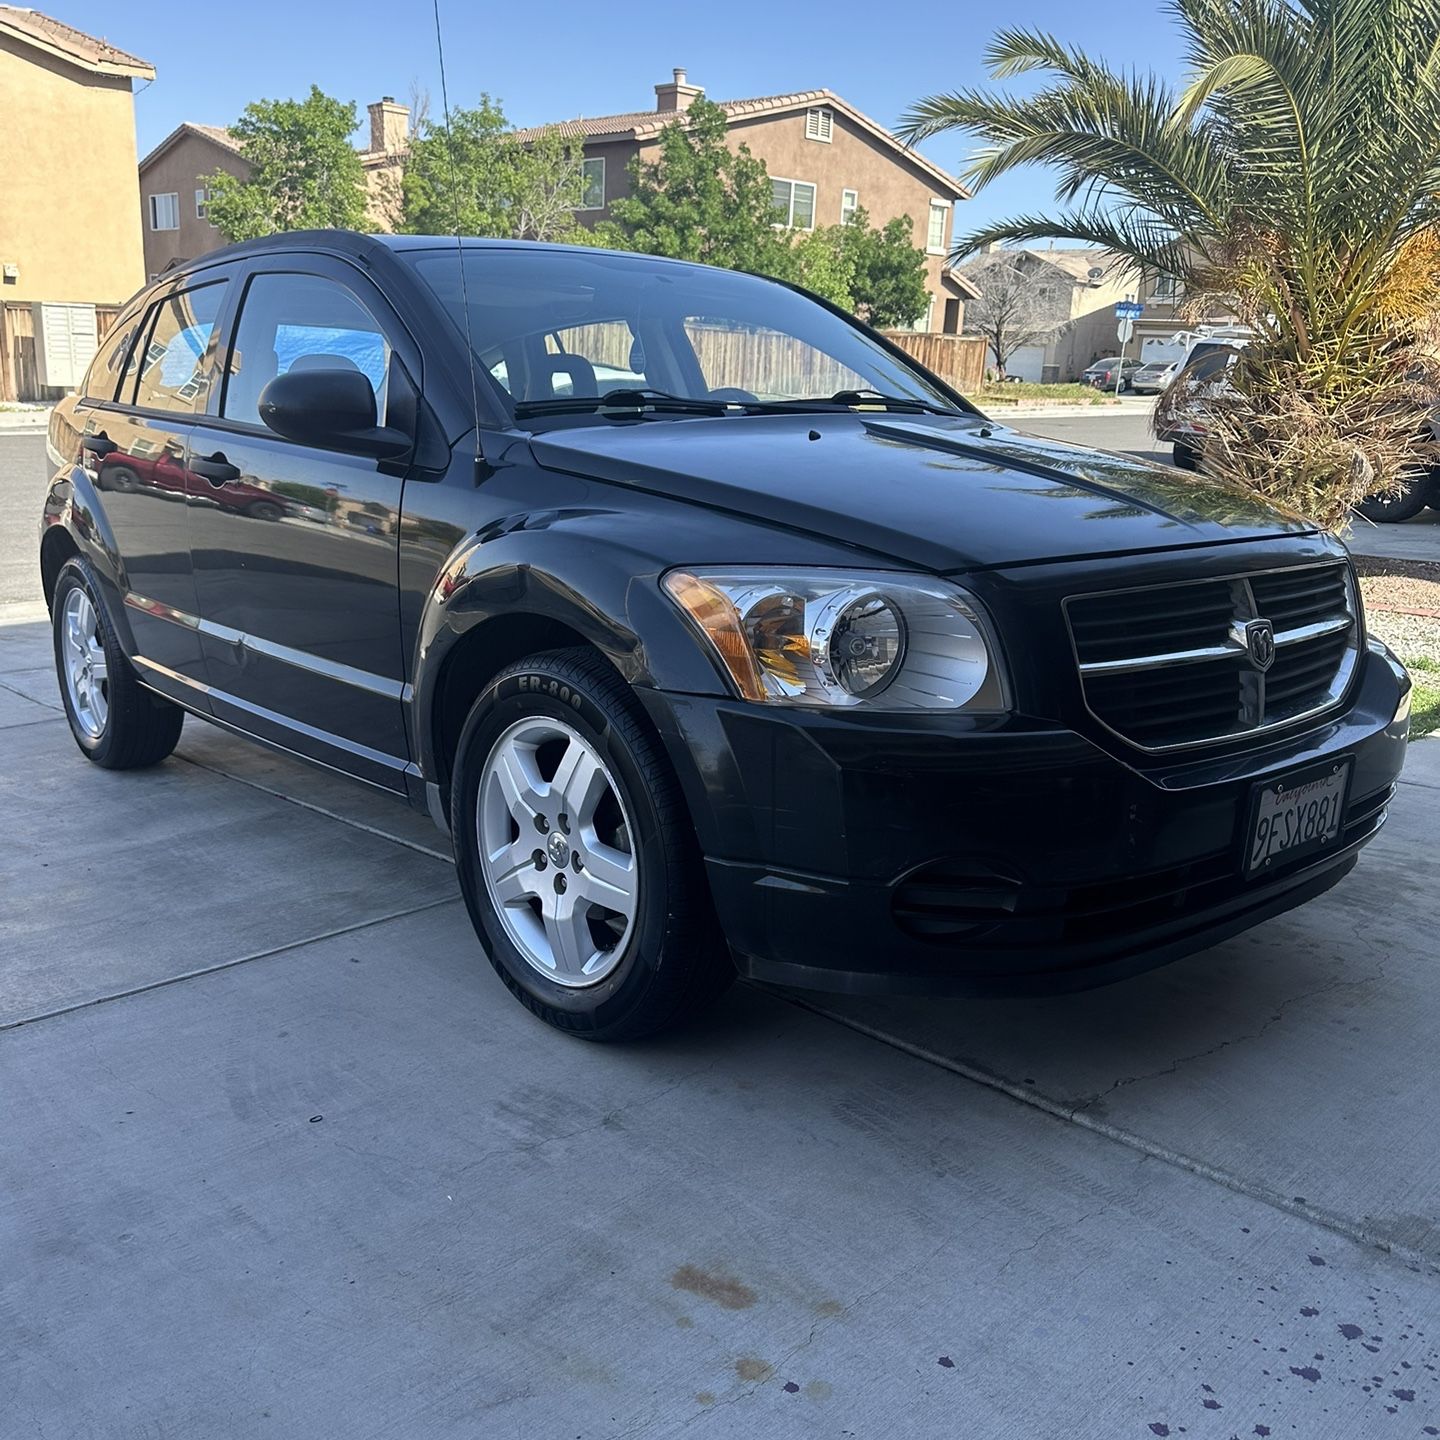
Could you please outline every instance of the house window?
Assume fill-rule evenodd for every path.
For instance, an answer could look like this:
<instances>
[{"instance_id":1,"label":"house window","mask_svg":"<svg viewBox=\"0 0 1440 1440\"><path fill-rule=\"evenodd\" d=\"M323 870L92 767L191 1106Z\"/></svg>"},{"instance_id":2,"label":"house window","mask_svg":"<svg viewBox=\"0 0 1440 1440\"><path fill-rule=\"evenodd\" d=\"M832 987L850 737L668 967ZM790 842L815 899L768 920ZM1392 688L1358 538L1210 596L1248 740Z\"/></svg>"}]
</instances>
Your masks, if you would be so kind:
<instances>
[{"instance_id":1,"label":"house window","mask_svg":"<svg viewBox=\"0 0 1440 1440\"><path fill-rule=\"evenodd\" d=\"M179 229L179 215L178 192L149 195L150 224L152 231L170 231Z\"/></svg>"},{"instance_id":2,"label":"house window","mask_svg":"<svg viewBox=\"0 0 1440 1440\"><path fill-rule=\"evenodd\" d=\"M946 224L950 206L947 201L931 200L929 210L926 247L929 254L943 254L945 250Z\"/></svg>"},{"instance_id":3,"label":"house window","mask_svg":"<svg viewBox=\"0 0 1440 1440\"><path fill-rule=\"evenodd\" d=\"M776 224L792 228L813 229L815 218L815 206L816 186L812 183L775 178L772 182L772 193L776 211Z\"/></svg>"},{"instance_id":4,"label":"house window","mask_svg":"<svg viewBox=\"0 0 1440 1440\"><path fill-rule=\"evenodd\" d=\"M211 193L208 187L196 188L194 193L196 218L203 221L208 219L207 211L208 203L211 197Z\"/></svg>"},{"instance_id":5,"label":"house window","mask_svg":"<svg viewBox=\"0 0 1440 1440\"><path fill-rule=\"evenodd\" d=\"M833 113L829 108L818 107L807 109L805 132L807 139L828 143L832 141L833 125Z\"/></svg>"},{"instance_id":6,"label":"house window","mask_svg":"<svg viewBox=\"0 0 1440 1440\"><path fill-rule=\"evenodd\" d=\"M1151 298L1158 301L1173 302L1178 298L1179 289L1177 276L1162 274L1158 274L1153 277L1151 293Z\"/></svg>"},{"instance_id":7,"label":"house window","mask_svg":"<svg viewBox=\"0 0 1440 1440\"><path fill-rule=\"evenodd\" d=\"M858 208L858 191L851 189L844 189L842 193L842 201L840 215L841 224L849 224L853 219Z\"/></svg>"},{"instance_id":8,"label":"house window","mask_svg":"<svg viewBox=\"0 0 1440 1440\"><path fill-rule=\"evenodd\" d=\"M594 210L603 209L605 204L605 158L586 158L581 162L582 178L582 198L579 208L583 210Z\"/></svg>"}]
</instances>

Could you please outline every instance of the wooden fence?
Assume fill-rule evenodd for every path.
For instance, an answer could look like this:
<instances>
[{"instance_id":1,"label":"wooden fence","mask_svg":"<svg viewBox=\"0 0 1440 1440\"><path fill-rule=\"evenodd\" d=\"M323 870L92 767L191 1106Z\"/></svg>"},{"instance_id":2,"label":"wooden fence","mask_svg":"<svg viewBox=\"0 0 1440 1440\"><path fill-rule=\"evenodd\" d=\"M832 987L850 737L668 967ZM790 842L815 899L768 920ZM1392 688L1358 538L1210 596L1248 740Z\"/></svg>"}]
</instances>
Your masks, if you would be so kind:
<instances>
[{"instance_id":1,"label":"wooden fence","mask_svg":"<svg viewBox=\"0 0 1440 1440\"><path fill-rule=\"evenodd\" d=\"M822 370L818 366L816 349L787 335L762 329L743 330L694 322L685 326L707 384L713 389L736 387L763 397L817 395L864 386L869 382L837 361ZM885 337L961 393L977 394L983 384L986 344L983 338L887 330ZM566 350L600 366L630 372L632 355L632 339L627 326L619 321L565 330L563 339Z\"/></svg>"},{"instance_id":2,"label":"wooden fence","mask_svg":"<svg viewBox=\"0 0 1440 1440\"><path fill-rule=\"evenodd\" d=\"M983 387L988 342L983 337L903 331L885 331L886 338L954 389L965 395L977 395Z\"/></svg>"},{"instance_id":3,"label":"wooden fence","mask_svg":"<svg viewBox=\"0 0 1440 1440\"><path fill-rule=\"evenodd\" d=\"M43 392L39 382L36 355L33 310L29 302L7 302L0 305L0 402L35 402L59 398L63 391L51 387ZM118 317L119 306L96 305L97 343L103 339Z\"/></svg>"}]
</instances>

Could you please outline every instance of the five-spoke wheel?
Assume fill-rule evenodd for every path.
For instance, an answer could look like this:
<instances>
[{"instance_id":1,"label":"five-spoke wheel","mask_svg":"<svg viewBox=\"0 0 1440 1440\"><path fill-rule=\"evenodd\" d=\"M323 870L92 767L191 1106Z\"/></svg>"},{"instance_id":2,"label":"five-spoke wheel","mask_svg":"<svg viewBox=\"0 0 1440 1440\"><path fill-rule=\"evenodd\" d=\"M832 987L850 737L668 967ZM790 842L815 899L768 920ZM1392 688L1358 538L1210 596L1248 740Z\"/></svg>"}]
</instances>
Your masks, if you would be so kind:
<instances>
[{"instance_id":1,"label":"five-spoke wheel","mask_svg":"<svg viewBox=\"0 0 1440 1440\"><path fill-rule=\"evenodd\" d=\"M492 901L516 948L546 977L563 986L589 985L605 978L617 964L637 915L639 869L631 845L631 824L615 782L600 755L574 728L559 720L541 716L515 722L497 738L486 763L477 810L477 838L485 882Z\"/></svg>"},{"instance_id":2,"label":"five-spoke wheel","mask_svg":"<svg viewBox=\"0 0 1440 1440\"><path fill-rule=\"evenodd\" d=\"M60 624L60 642L63 676L75 721L87 737L98 741L104 733L109 714L108 669L97 609L83 588L71 588L64 600Z\"/></svg>"},{"instance_id":3,"label":"five-spoke wheel","mask_svg":"<svg viewBox=\"0 0 1440 1440\"><path fill-rule=\"evenodd\" d=\"M532 1012L559 1029L594 1040L626 1040L667 1028L710 1005L735 976L734 966L715 919L695 836L674 769L633 690L603 655L580 647L535 654L497 673L474 701L455 747L450 812L458 875L471 918L500 979Z\"/></svg>"}]
</instances>

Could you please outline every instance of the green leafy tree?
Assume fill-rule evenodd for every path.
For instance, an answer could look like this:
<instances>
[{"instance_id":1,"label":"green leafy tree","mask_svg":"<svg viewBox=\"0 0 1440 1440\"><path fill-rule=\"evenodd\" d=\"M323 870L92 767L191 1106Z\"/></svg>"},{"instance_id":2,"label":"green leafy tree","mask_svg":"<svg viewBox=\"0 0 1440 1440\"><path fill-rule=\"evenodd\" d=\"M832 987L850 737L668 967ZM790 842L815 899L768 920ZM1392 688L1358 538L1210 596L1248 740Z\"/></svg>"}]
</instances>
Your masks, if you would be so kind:
<instances>
[{"instance_id":1,"label":"green leafy tree","mask_svg":"<svg viewBox=\"0 0 1440 1440\"><path fill-rule=\"evenodd\" d=\"M909 216L894 218L878 229L870 224L867 213L859 208L849 224L841 228L845 247L852 259L853 277L851 282L852 308L859 317L878 329L913 325L926 311L930 297L927 285L925 252L912 242L912 222Z\"/></svg>"},{"instance_id":2,"label":"green leafy tree","mask_svg":"<svg viewBox=\"0 0 1440 1440\"><path fill-rule=\"evenodd\" d=\"M411 144L403 179L403 228L410 233L461 233L474 236L575 242L588 236L573 214L584 198L581 143L550 130L525 143L516 138L498 102L483 94L477 107L452 111L448 126L426 122Z\"/></svg>"},{"instance_id":3,"label":"green leafy tree","mask_svg":"<svg viewBox=\"0 0 1440 1440\"><path fill-rule=\"evenodd\" d=\"M613 247L776 275L790 274L790 234L778 228L772 186L765 167L743 144L733 151L726 143L728 120L722 108L701 98L693 103L684 117L661 130L658 157L653 161L633 160L630 169L632 192L610 204L611 220L597 227L596 240Z\"/></svg>"},{"instance_id":4,"label":"green leafy tree","mask_svg":"<svg viewBox=\"0 0 1440 1440\"><path fill-rule=\"evenodd\" d=\"M243 180L221 171L205 178L210 191L207 216L228 240L241 241L278 232L312 228L365 228L366 192L362 166L349 138L357 125L356 105L335 99L313 86L305 100L264 100L253 102L230 128L251 173Z\"/></svg>"},{"instance_id":5,"label":"green leafy tree","mask_svg":"<svg viewBox=\"0 0 1440 1440\"><path fill-rule=\"evenodd\" d=\"M856 250L847 234L848 226L836 225L798 233L785 257L784 271L778 278L790 279L845 309L854 311L855 306Z\"/></svg>"},{"instance_id":6,"label":"green leafy tree","mask_svg":"<svg viewBox=\"0 0 1440 1440\"><path fill-rule=\"evenodd\" d=\"M1058 175L1057 208L988 224L957 244L962 253L997 240L1064 238L1108 249L1142 269L1179 278L1193 316L1215 301L1232 305L1256 333L1232 386L1200 385L1170 391L1208 425L1203 466L1330 525L1342 525L1358 498L1394 488L1406 468L1430 459L1424 418L1437 393L1425 343L1440 304L1440 33L1433 0L1176 0L1168 7L1180 30L1189 75L1177 91L1156 77L1121 71L1041 33L1004 29L991 40L986 57L997 80L1040 72L1048 79L1022 96L967 89L922 100L910 110L903 132L913 142L944 131L962 131L982 142L966 178L977 189L1023 165L1047 165Z\"/></svg>"}]
</instances>

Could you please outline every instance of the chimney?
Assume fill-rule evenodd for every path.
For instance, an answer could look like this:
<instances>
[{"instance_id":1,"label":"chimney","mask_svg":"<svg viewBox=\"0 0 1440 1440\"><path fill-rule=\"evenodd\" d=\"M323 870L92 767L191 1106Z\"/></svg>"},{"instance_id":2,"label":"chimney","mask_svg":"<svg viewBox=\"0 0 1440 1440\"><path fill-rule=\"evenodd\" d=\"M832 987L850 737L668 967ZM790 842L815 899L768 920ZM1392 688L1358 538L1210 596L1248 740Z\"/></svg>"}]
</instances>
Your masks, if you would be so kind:
<instances>
[{"instance_id":1,"label":"chimney","mask_svg":"<svg viewBox=\"0 0 1440 1440\"><path fill-rule=\"evenodd\" d=\"M672 82L655 86L657 112L679 112L687 110L697 97L701 97L704 93L702 88L688 84L686 72L683 68L675 68Z\"/></svg>"},{"instance_id":2,"label":"chimney","mask_svg":"<svg viewBox=\"0 0 1440 1440\"><path fill-rule=\"evenodd\" d=\"M393 96L385 96L379 101L367 105L370 129L370 151L391 155L404 152L408 145L410 111L407 106L396 103Z\"/></svg>"}]
</instances>

